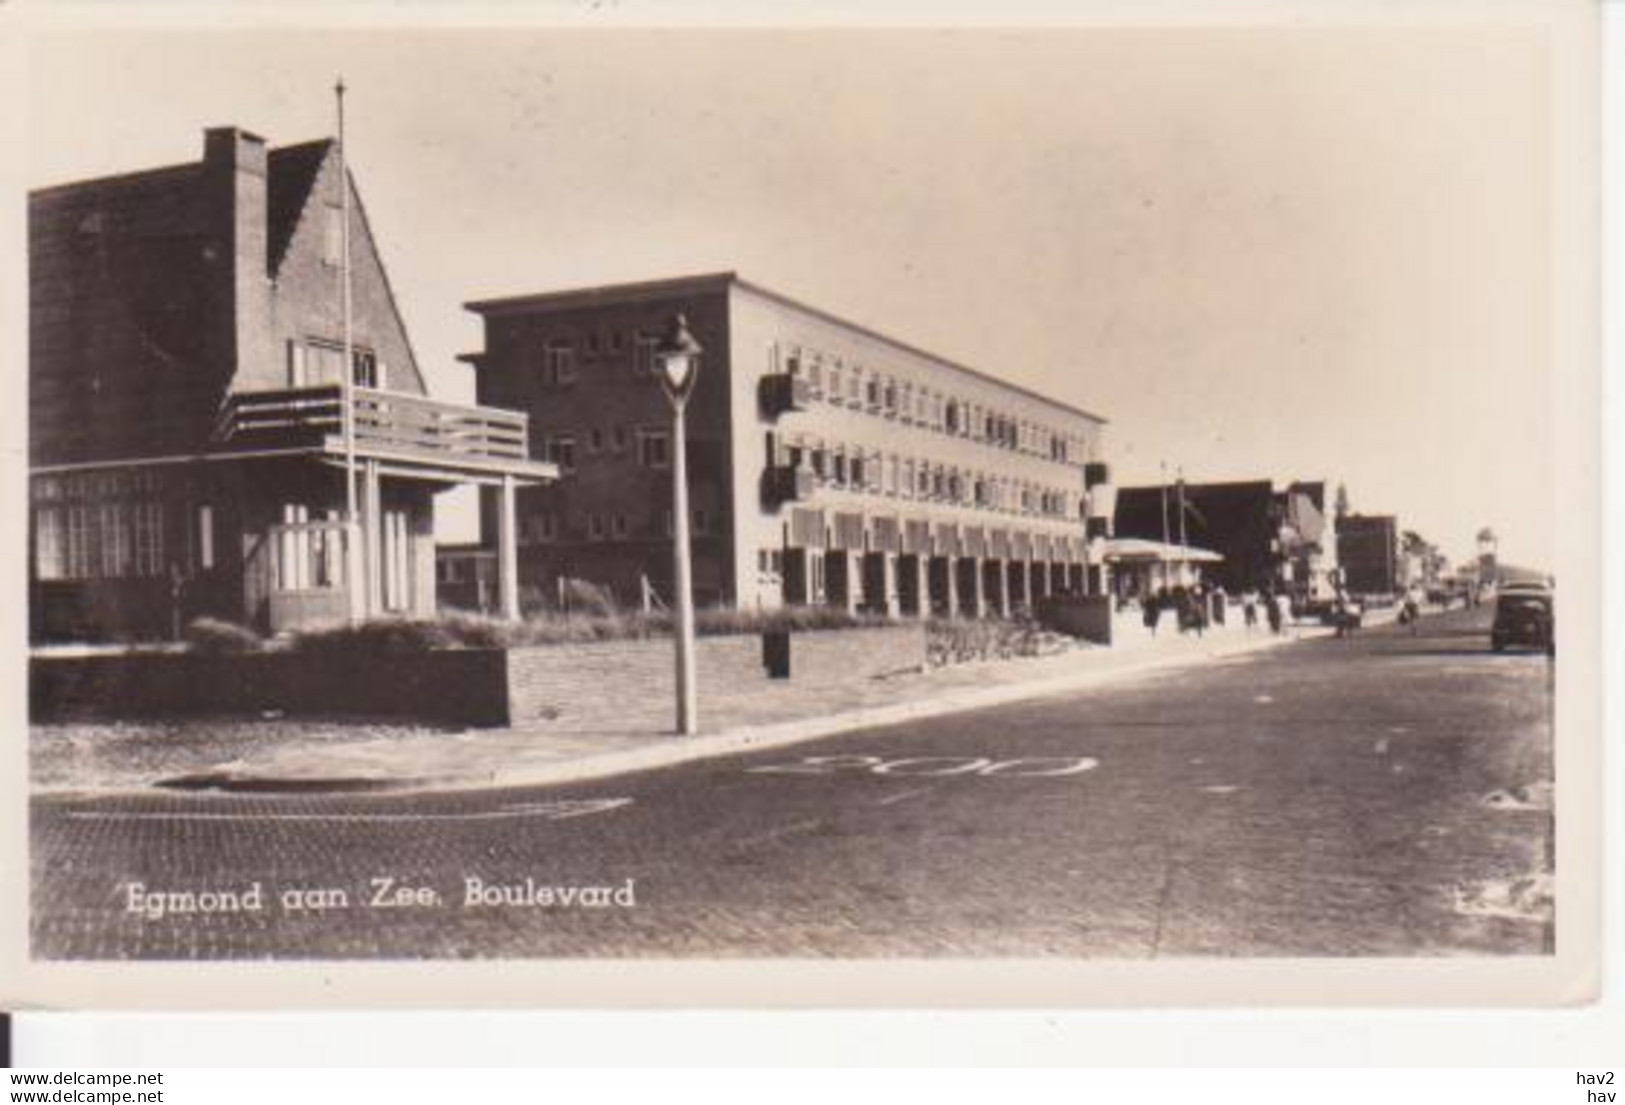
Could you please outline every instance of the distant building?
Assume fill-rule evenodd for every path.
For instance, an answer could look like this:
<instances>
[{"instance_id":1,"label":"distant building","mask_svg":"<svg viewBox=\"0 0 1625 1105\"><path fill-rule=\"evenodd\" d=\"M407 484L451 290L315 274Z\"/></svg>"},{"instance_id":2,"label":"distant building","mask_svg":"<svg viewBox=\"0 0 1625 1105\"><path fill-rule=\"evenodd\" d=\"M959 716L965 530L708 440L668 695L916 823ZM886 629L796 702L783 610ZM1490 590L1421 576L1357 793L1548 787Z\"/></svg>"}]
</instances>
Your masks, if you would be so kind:
<instances>
[{"instance_id":1,"label":"distant building","mask_svg":"<svg viewBox=\"0 0 1625 1105\"><path fill-rule=\"evenodd\" d=\"M521 578L533 597L551 599L562 576L609 588L622 603L638 604L646 593L670 601L672 568L670 409L655 376L654 345L674 313L682 312L705 351L688 419L695 594L700 602L752 607L822 603L885 613L1005 611L1055 591L1100 590L1103 569L1087 543L1109 529L1109 516L1089 520L1090 489L1103 502L1102 418L1054 399L1019 388L725 273L469 303L484 322L485 349L464 358L475 367L479 401L528 411L537 453L560 467L561 480L520 496ZM496 515L489 500L482 516L488 535Z\"/></svg>"},{"instance_id":2,"label":"distant building","mask_svg":"<svg viewBox=\"0 0 1625 1105\"><path fill-rule=\"evenodd\" d=\"M336 144L326 140L269 150L261 138L231 127L207 131L202 161L38 190L29 196L29 405L31 633L35 640L162 637L204 614L275 632L349 617L352 594L361 613L431 614L434 609L433 495L463 482L513 487L545 479L553 469L529 459L524 414L430 400L353 181L350 190L354 318L351 362L345 365L342 322L344 186ZM345 522L345 422L351 423L359 478L356 572L352 570Z\"/></svg>"},{"instance_id":3,"label":"distant building","mask_svg":"<svg viewBox=\"0 0 1625 1105\"><path fill-rule=\"evenodd\" d=\"M1393 594L1401 588L1401 546L1397 519L1392 515L1349 514L1339 519L1337 533L1338 553L1344 585L1349 592L1356 594Z\"/></svg>"},{"instance_id":4,"label":"distant building","mask_svg":"<svg viewBox=\"0 0 1625 1105\"><path fill-rule=\"evenodd\" d=\"M1270 586L1303 598L1317 597L1329 586L1328 578L1335 565L1333 527L1325 512L1325 483L1295 481L1279 492L1270 480L1245 481L1126 487L1118 489L1114 529L1115 536L1195 546L1218 553L1223 559L1204 568L1203 577L1233 593Z\"/></svg>"}]
</instances>

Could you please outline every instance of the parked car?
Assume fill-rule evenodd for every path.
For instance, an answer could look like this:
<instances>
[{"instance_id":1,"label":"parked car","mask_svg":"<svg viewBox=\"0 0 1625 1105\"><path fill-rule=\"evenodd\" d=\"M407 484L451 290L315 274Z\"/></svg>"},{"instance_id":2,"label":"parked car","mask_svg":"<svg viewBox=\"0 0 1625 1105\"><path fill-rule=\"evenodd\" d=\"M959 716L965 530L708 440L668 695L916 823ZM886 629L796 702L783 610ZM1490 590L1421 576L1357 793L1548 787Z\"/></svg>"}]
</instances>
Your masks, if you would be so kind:
<instances>
[{"instance_id":1,"label":"parked car","mask_svg":"<svg viewBox=\"0 0 1625 1105\"><path fill-rule=\"evenodd\" d=\"M1555 655L1555 624L1554 597L1550 589L1526 585L1512 585L1501 588L1497 595L1491 633L1492 650L1500 652L1513 644L1544 649L1550 655Z\"/></svg>"}]
</instances>

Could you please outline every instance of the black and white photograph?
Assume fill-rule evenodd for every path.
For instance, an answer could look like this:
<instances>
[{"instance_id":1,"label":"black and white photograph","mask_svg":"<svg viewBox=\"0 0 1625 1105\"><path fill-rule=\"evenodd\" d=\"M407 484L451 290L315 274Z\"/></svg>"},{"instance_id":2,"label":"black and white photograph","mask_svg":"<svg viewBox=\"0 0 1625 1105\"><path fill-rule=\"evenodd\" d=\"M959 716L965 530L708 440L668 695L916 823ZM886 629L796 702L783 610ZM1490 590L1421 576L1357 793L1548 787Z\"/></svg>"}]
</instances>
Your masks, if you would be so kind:
<instances>
[{"instance_id":1,"label":"black and white photograph","mask_svg":"<svg viewBox=\"0 0 1625 1105\"><path fill-rule=\"evenodd\" d=\"M19 895L13 997L95 1006L215 984L222 1005L317 969L388 967L400 1001L440 970L559 981L520 1000L599 1002L598 979L650 1001L1019 1003L1022 985L1059 1004L1190 998L1221 967L1262 971L1217 978L1227 999L1428 1004L1464 980L1466 999L1546 1005L1585 999L1596 979L1599 552L1593 246L1584 3L1391 7L1331 3L1300 19L1144 18L826 24L803 18L654 22L541 6L499 22L411 19L37 21L29 26L13 212L23 231L3 287L15 334L12 547Z\"/></svg>"}]
</instances>

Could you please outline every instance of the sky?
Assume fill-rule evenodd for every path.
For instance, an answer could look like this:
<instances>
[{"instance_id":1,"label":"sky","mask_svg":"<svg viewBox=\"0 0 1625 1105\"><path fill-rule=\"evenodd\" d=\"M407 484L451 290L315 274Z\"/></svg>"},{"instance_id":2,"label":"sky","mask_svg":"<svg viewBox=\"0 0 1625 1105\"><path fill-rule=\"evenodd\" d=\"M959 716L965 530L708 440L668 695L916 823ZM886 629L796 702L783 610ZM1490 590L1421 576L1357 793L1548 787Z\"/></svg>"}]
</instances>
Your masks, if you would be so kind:
<instances>
[{"instance_id":1,"label":"sky","mask_svg":"<svg viewBox=\"0 0 1625 1105\"><path fill-rule=\"evenodd\" d=\"M1471 554L1480 527L1494 528L1505 560L1544 568L1553 562L1552 139L1545 41L1536 30L1309 28L697 30L560 29L62 33L33 39L27 77L26 183L28 187L197 159L206 126L238 124L280 146L334 133L333 77L347 81L350 161L431 393L453 400L472 396L471 370L454 358L483 344L471 299L723 270L1109 418L1106 454L1118 485L1157 483L1164 466L1190 480L1305 479L1345 485L1355 511L1393 514L1458 560ZM467 503L452 503L448 536L464 536Z\"/></svg>"}]
</instances>

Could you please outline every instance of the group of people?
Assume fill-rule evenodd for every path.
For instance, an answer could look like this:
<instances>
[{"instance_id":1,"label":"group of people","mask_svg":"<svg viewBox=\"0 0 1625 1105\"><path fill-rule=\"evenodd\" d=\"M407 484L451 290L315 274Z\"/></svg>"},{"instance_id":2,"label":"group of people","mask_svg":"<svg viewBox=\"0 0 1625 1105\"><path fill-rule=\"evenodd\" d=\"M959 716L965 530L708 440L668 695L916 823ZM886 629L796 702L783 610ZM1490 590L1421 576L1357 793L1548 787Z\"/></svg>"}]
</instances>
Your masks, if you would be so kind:
<instances>
[{"instance_id":1,"label":"group of people","mask_svg":"<svg viewBox=\"0 0 1625 1105\"><path fill-rule=\"evenodd\" d=\"M1140 601L1144 626L1155 636L1165 610L1174 613L1180 633L1194 632L1199 635L1212 624L1224 625L1229 599L1222 586L1199 583L1192 585L1158 589L1143 596ZM1290 594L1267 584L1260 588L1248 590L1239 598L1245 627L1249 633L1259 626L1261 616L1270 633L1278 635L1284 632L1293 612ZM1361 622L1360 607L1342 588L1338 589L1331 603L1331 623L1339 636L1352 636ZM1425 593L1414 584L1400 596L1399 622L1416 635Z\"/></svg>"},{"instance_id":2,"label":"group of people","mask_svg":"<svg viewBox=\"0 0 1625 1105\"><path fill-rule=\"evenodd\" d=\"M1142 601L1143 622L1148 630L1155 636L1164 610L1172 611L1176 615L1178 629L1182 633L1194 632L1199 636L1212 624L1224 625L1228 598L1222 587L1199 584L1160 589L1146 596Z\"/></svg>"},{"instance_id":3,"label":"group of people","mask_svg":"<svg viewBox=\"0 0 1625 1105\"><path fill-rule=\"evenodd\" d=\"M1244 593L1242 602L1245 627L1249 632L1257 628L1261 608L1271 634L1279 634L1283 631L1291 610L1289 596L1284 593L1278 593L1267 585L1259 591L1250 590Z\"/></svg>"}]
</instances>

